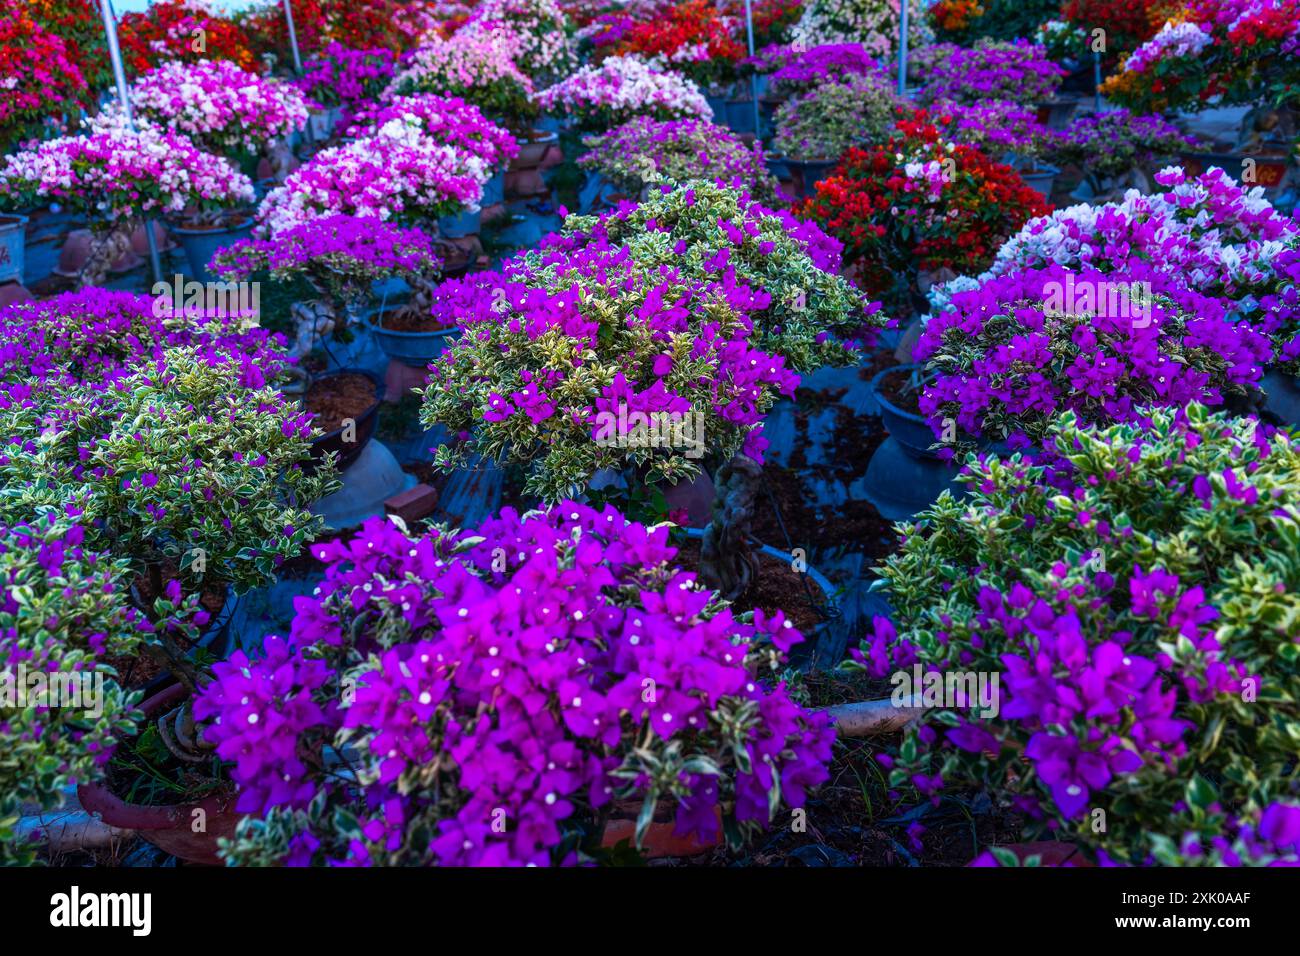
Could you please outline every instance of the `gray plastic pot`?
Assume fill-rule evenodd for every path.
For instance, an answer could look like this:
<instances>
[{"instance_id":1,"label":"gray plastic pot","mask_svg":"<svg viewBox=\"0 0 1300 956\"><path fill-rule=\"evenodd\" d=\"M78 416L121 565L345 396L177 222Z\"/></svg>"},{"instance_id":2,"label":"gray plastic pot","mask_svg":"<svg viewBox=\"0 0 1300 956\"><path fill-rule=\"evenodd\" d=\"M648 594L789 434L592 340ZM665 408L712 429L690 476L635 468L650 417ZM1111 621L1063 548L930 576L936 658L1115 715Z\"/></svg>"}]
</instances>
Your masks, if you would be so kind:
<instances>
[{"instance_id":1,"label":"gray plastic pot","mask_svg":"<svg viewBox=\"0 0 1300 956\"><path fill-rule=\"evenodd\" d=\"M1300 379L1271 369L1265 376L1262 384L1267 396L1265 408L1285 424L1294 427L1300 427Z\"/></svg>"},{"instance_id":2,"label":"gray plastic pot","mask_svg":"<svg viewBox=\"0 0 1300 956\"><path fill-rule=\"evenodd\" d=\"M1041 163L1035 171L1020 170L1021 177L1028 186L1038 192L1046 198L1050 198L1056 178L1060 171L1057 167Z\"/></svg>"}]
</instances>

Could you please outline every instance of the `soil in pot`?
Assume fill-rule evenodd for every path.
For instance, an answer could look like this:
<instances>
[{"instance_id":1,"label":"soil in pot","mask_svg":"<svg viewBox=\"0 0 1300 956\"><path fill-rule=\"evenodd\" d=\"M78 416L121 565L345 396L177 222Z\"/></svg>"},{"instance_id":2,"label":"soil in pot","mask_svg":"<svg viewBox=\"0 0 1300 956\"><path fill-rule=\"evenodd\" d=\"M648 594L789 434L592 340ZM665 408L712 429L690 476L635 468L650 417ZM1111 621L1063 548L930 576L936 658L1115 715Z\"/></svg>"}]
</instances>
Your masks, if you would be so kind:
<instances>
[{"instance_id":1,"label":"soil in pot","mask_svg":"<svg viewBox=\"0 0 1300 956\"><path fill-rule=\"evenodd\" d=\"M452 328L434 318L431 314L418 314L407 311L387 311L380 314L378 322L381 328L393 331L423 333L442 331Z\"/></svg>"},{"instance_id":2,"label":"soil in pot","mask_svg":"<svg viewBox=\"0 0 1300 956\"><path fill-rule=\"evenodd\" d=\"M880 384L880 391L884 398L900 410L917 415L921 414L920 405L921 389L914 386L910 370L898 372L884 376Z\"/></svg>"},{"instance_id":3,"label":"soil in pot","mask_svg":"<svg viewBox=\"0 0 1300 956\"><path fill-rule=\"evenodd\" d=\"M304 396L304 408L315 416L313 425L327 434L341 428L346 420L356 421L376 403L376 392L374 384L367 376L354 373L342 373L314 382Z\"/></svg>"},{"instance_id":4,"label":"soil in pot","mask_svg":"<svg viewBox=\"0 0 1300 956\"><path fill-rule=\"evenodd\" d=\"M814 599L827 600L830 595L820 595L818 586L807 575L794 571L787 562L778 560L766 554L756 552L760 570L750 588L732 607L738 614L760 608L769 613L779 610L783 611L807 640L821 624L821 617L810 604L809 588ZM693 538L674 543L679 550L675 562L684 570L698 573L700 565L700 542Z\"/></svg>"}]
</instances>

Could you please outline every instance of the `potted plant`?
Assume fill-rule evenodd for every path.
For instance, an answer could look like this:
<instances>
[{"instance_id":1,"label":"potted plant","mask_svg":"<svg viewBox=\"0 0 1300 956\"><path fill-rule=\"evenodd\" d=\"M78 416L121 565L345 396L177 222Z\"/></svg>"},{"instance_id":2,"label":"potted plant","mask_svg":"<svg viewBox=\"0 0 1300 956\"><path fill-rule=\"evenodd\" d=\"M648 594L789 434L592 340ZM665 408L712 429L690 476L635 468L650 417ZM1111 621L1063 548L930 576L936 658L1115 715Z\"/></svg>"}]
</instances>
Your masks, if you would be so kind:
<instances>
[{"instance_id":1,"label":"potted plant","mask_svg":"<svg viewBox=\"0 0 1300 956\"><path fill-rule=\"evenodd\" d=\"M1297 499L1300 453L1290 435L1193 404L1149 409L1127 423L1086 425L1070 410L1051 416L1044 429L1041 456L968 459L967 500L945 496L909 527L901 550L881 567L893 611L893 622L880 620L860 651L861 665L878 674L914 667L943 677L990 673L1001 675L996 709L958 699L925 709L889 762L891 787L911 782L927 795L974 787L1023 814L1026 838L1070 839L1093 861L1121 865L1259 865L1300 862L1295 823L1300 809L1289 783L1294 748L1285 730L1300 723L1300 669L1286 628L1273 625L1294 611L1296 509L1278 503Z\"/></svg>"},{"instance_id":2,"label":"potted plant","mask_svg":"<svg viewBox=\"0 0 1300 956\"><path fill-rule=\"evenodd\" d=\"M287 283L301 276L321 297L291 307L297 330L289 354L300 361L333 338L345 340L360 327L359 318L372 296L376 281L399 278L416 290L422 290L427 310L428 288L442 265L432 240L417 229L404 229L375 218L335 213L281 230L268 239L248 240L219 252L213 263L222 278L246 281L264 271L272 281ZM306 390L306 373L299 363L294 374Z\"/></svg>"},{"instance_id":3,"label":"potted plant","mask_svg":"<svg viewBox=\"0 0 1300 956\"><path fill-rule=\"evenodd\" d=\"M892 315L923 314L929 307L920 287L921 271L975 272L988 266L1002 242L1027 220L1050 209L1011 167L993 161L977 148L947 141L924 110L899 123L897 133L887 142L866 149L849 148L832 175L816 185L816 193L795 209L797 215L815 222L845 245L846 269L869 295L882 297Z\"/></svg>"},{"instance_id":4,"label":"potted plant","mask_svg":"<svg viewBox=\"0 0 1300 956\"><path fill-rule=\"evenodd\" d=\"M5 97L0 106L0 152L6 152L14 145L45 130L46 124L68 109L75 110L88 91L88 84L78 58L61 36L31 16L25 5L12 0L6 0L0 7L0 59L6 79Z\"/></svg>"},{"instance_id":5,"label":"potted plant","mask_svg":"<svg viewBox=\"0 0 1300 956\"><path fill-rule=\"evenodd\" d=\"M795 199L805 199L813 194L815 184L829 173L846 149L854 145L882 143L890 138L900 103L885 80L874 74L850 74L841 81L824 83L786 100L776 111L772 161L790 170Z\"/></svg>"},{"instance_id":6,"label":"potted plant","mask_svg":"<svg viewBox=\"0 0 1300 956\"><path fill-rule=\"evenodd\" d=\"M600 132L622 124L635 116L642 115L661 120L689 118L708 120L713 113L698 86L685 76L675 71L654 69L642 61L626 56L611 56L601 61L599 65L587 65L564 80L539 92L535 99L542 110L559 110L569 115L578 129L585 132Z\"/></svg>"},{"instance_id":7,"label":"potted plant","mask_svg":"<svg viewBox=\"0 0 1300 956\"><path fill-rule=\"evenodd\" d=\"M169 61L195 62L210 61L228 61L245 70L255 69L258 64L253 39L240 23L192 0L160 0L141 12L124 12L118 20L118 33L123 58L129 71L140 74ZM203 44L194 43L201 35Z\"/></svg>"},{"instance_id":8,"label":"potted plant","mask_svg":"<svg viewBox=\"0 0 1300 956\"><path fill-rule=\"evenodd\" d=\"M836 275L837 257L825 236L717 184L696 181L662 189L634 208L603 217L570 217L554 249L545 248L508 262L500 279L465 282L450 296L462 335L434 364L422 411L425 425L440 424L464 440L439 448L434 462L450 469L471 453L528 467L527 491L551 502L586 489L603 469L620 475L627 491L692 480L706 463L715 467L722 499L704 544L703 573L729 600L744 592L753 579L746 519L726 503L751 498L762 457L761 419L779 395L792 393L794 373L852 361L854 343L871 342L885 319ZM582 317L580 302L605 302L596 321ZM751 301L749 289L765 293Z\"/></svg>"},{"instance_id":9,"label":"potted plant","mask_svg":"<svg viewBox=\"0 0 1300 956\"><path fill-rule=\"evenodd\" d=\"M577 52L570 36L570 23L563 6L554 0L487 0L475 6L464 24L460 26L455 35L486 36L490 42L506 42L510 44L512 60L534 84L548 84L567 76L578 64Z\"/></svg>"},{"instance_id":10,"label":"potted plant","mask_svg":"<svg viewBox=\"0 0 1300 956\"><path fill-rule=\"evenodd\" d=\"M1053 103L1066 71L1049 60L1043 47L1023 39L1010 42L998 42L985 39L968 48L956 48L934 64L919 95L922 104L946 101L974 104L984 100L1005 100L1039 108ZM1040 110L1039 120L1046 125L1047 119Z\"/></svg>"},{"instance_id":11,"label":"potted plant","mask_svg":"<svg viewBox=\"0 0 1300 956\"><path fill-rule=\"evenodd\" d=\"M897 0L812 0L803 4L799 19L791 30L791 43L806 48L827 44L860 43L871 55L886 61L896 60L901 29L900 15L901 5ZM920 50L933 44L934 36L926 16L926 4L920 0L908 0L909 23L908 40L909 50Z\"/></svg>"},{"instance_id":12,"label":"potted plant","mask_svg":"<svg viewBox=\"0 0 1300 956\"><path fill-rule=\"evenodd\" d=\"M739 619L674 563L667 527L647 528L617 513L568 501L521 516L509 508L468 535L439 528L415 537L388 522L371 521L352 543L317 548L327 577L286 639L268 638L261 661L238 656L221 666L195 706L218 753L232 760L240 810L250 815L223 854L233 864L319 865L335 862L419 865L571 864L609 859L602 837L618 803L634 799L639 807L630 843L642 848L658 810L675 814L675 833L741 844L825 779L832 738L827 719L793 703L784 689L755 679L801 637L780 612ZM372 596L359 608L345 596L364 590ZM517 598L526 583L531 600Z\"/></svg>"},{"instance_id":13,"label":"potted plant","mask_svg":"<svg viewBox=\"0 0 1300 956\"><path fill-rule=\"evenodd\" d=\"M15 829L26 804L53 811L62 806L67 787L96 780L115 744L134 731L138 717L132 696L123 690L111 661L135 654L148 638L144 617L126 600L127 563L87 545L85 528L79 522L48 513L11 525L0 523L0 670L3 674L3 735L5 759L0 762L0 861L7 865L31 865L37 846Z\"/></svg>"},{"instance_id":14,"label":"potted plant","mask_svg":"<svg viewBox=\"0 0 1300 956\"><path fill-rule=\"evenodd\" d=\"M91 224L94 243L77 279L80 286L101 285L111 265L129 249L132 233L145 214L213 214L253 199L252 182L219 157L199 150L186 137L147 126L137 131L111 125L84 135L59 138L38 143L7 157L0 171L0 202L21 207L52 200L87 217Z\"/></svg>"},{"instance_id":15,"label":"potted plant","mask_svg":"<svg viewBox=\"0 0 1300 956\"><path fill-rule=\"evenodd\" d=\"M359 137L375 136L395 122L402 129L412 128L435 144L453 147L464 159L466 171L480 181L483 192L480 202L484 209L467 208L457 216L444 216L439 221L439 232L445 238L461 238L479 233L479 218L489 205L499 206L504 200L504 178L506 170L520 152L520 145L508 130L488 120L477 107L459 98L425 94L392 96L385 105L361 112L348 135Z\"/></svg>"},{"instance_id":16,"label":"potted plant","mask_svg":"<svg viewBox=\"0 0 1300 956\"><path fill-rule=\"evenodd\" d=\"M1084 170L1090 193L1089 200L1095 203L1120 198L1130 186L1149 193L1155 185L1150 171L1159 165L1162 159L1181 155L1194 149L1195 142L1159 116L1137 116L1124 109L1117 109L1078 118L1060 136L1052 155L1058 162L1075 164Z\"/></svg>"},{"instance_id":17,"label":"potted plant","mask_svg":"<svg viewBox=\"0 0 1300 956\"><path fill-rule=\"evenodd\" d=\"M336 41L330 41L326 47L306 62L304 74L297 81L298 88L314 106L309 106L312 136L319 141L326 141L337 128L344 128L358 110L375 101L387 86L396 70L394 53L387 48L354 49Z\"/></svg>"},{"instance_id":18,"label":"potted plant","mask_svg":"<svg viewBox=\"0 0 1300 956\"><path fill-rule=\"evenodd\" d=\"M605 133L585 138L584 143L590 151L577 159L578 165L592 173L597 195L605 185L625 197L647 198L659 179L678 182L700 179L723 183L746 192L762 202L775 202L778 186L765 167L760 148L746 144L723 128L702 120L688 119L662 121L641 115Z\"/></svg>"}]
</instances>

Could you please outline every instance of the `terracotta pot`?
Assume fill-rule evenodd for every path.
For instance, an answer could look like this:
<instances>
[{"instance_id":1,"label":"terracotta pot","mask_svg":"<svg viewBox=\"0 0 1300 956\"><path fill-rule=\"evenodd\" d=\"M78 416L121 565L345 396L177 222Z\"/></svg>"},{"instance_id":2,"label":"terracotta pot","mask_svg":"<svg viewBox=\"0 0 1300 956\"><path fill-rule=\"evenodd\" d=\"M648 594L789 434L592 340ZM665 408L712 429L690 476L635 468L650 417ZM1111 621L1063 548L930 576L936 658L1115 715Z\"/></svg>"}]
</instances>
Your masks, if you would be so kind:
<instances>
[{"instance_id":1,"label":"terracotta pot","mask_svg":"<svg viewBox=\"0 0 1300 956\"><path fill-rule=\"evenodd\" d=\"M508 197L517 198L527 198L546 193L546 186L539 169L535 168L510 170L505 175L505 190Z\"/></svg>"},{"instance_id":2,"label":"terracotta pot","mask_svg":"<svg viewBox=\"0 0 1300 956\"><path fill-rule=\"evenodd\" d=\"M17 282L0 284L0 309L13 304L31 301L35 298L28 290Z\"/></svg>"},{"instance_id":3,"label":"terracotta pot","mask_svg":"<svg viewBox=\"0 0 1300 956\"><path fill-rule=\"evenodd\" d=\"M99 815L107 826L133 831L161 850L189 863L218 866L222 863L217 854L217 840L232 837L241 815L233 811L234 793L212 795L196 802L171 806L151 806L127 803L115 794L103 783L92 783L78 786L78 798L83 808L90 813ZM181 685L174 685L142 702L140 708L150 719L184 700L187 690ZM194 812L201 809L205 816L204 832L193 832Z\"/></svg>"},{"instance_id":4,"label":"terracotta pot","mask_svg":"<svg viewBox=\"0 0 1300 956\"><path fill-rule=\"evenodd\" d=\"M648 829L642 842L641 851L646 857L652 859L696 856L713 849L722 843L720 816L717 838L712 841L701 841L693 835L686 837L675 835L674 811L662 804L656 808L655 817ZM616 802L611 818L606 825L602 839L602 847L611 848L624 840L635 847L636 822L642 803L636 800Z\"/></svg>"},{"instance_id":5,"label":"terracotta pot","mask_svg":"<svg viewBox=\"0 0 1300 956\"><path fill-rule=\"evenodd\" d=\"M558 144L558 134L554 132L547 132L539 130L532 130L530 134L521 138L519 142L519 152L509 165L509 171L520 171L534 169L542 163L552 146Z\"/></svg>"}]
</instances>

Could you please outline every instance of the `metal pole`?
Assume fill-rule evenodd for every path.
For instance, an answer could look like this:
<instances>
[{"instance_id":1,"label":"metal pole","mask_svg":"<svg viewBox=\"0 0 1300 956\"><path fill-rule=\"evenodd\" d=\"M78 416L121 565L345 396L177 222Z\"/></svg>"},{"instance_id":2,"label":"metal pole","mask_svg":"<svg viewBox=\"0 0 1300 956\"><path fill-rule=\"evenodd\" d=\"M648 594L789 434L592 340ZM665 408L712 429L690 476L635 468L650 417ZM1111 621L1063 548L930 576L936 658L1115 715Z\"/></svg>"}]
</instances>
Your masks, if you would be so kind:
<instances>
[{"instance_id":1,"label":"metal pole","mask_svg":"<svg viewBox=\"0 0 1300 956\"><path fill-rule=\"evenodd\" d=\"M116 86L118 99L129 127L132 131L136 131L129 97L129 90L124 71L116 27L115 17L110 0L101 0L100 4L110 58ZM143 226L147 242L151 268L155 282L163 281L161 263L152 221L142 216Z\"/></svg>"},{"instance_id":2,"label":"metal pole","mask_svg":"<svg viewBox=\"0 0 1300 956\"><path fill-rule=\"evenodd\" d=\"M901 0L900 5L901 16L900 21L900 39L898 77L898 94L903 97L906 93L908 48L909 4L909 0Z\"/></svg>"},{"instance_id":3,"label":"metal pole","mask_svg":"<svg viewBox=\"0 0 1300 956\"><path fill-rule=\"evenodd\" d=\"M288 34L292 53L295 70L300 76L303 72L303 68L298 45L291 6L291 0L284 0L284 6L288 28Z\"/></svg>"},{"instance_id":4,"label":"metal pole","mask_svg":"<svg viewBox=\"0 0 1300 956\"><path fill-rule=\"evenodd\" d=\"M1100 53L1094 49L1093 51L1095 111L1099 113L1102 112L1100 88L1101 84L1101 64Z\"/></svg>"},{"instance_id":5,"label":"metal pole","mask_svg":"<svg viewBox=\"0 0 1300 956\"><path fill-rule=\"evenodd\" d=\"M760 114L757 90L757 78L755 73L751 72L750 82L751 96L755 126L755 139L761 142L761 129ZM745 0L745 7L748 53L750 58L754 58L755 52L754 33L752 15L752 0Z\"/></svg>"}]
</instances>

